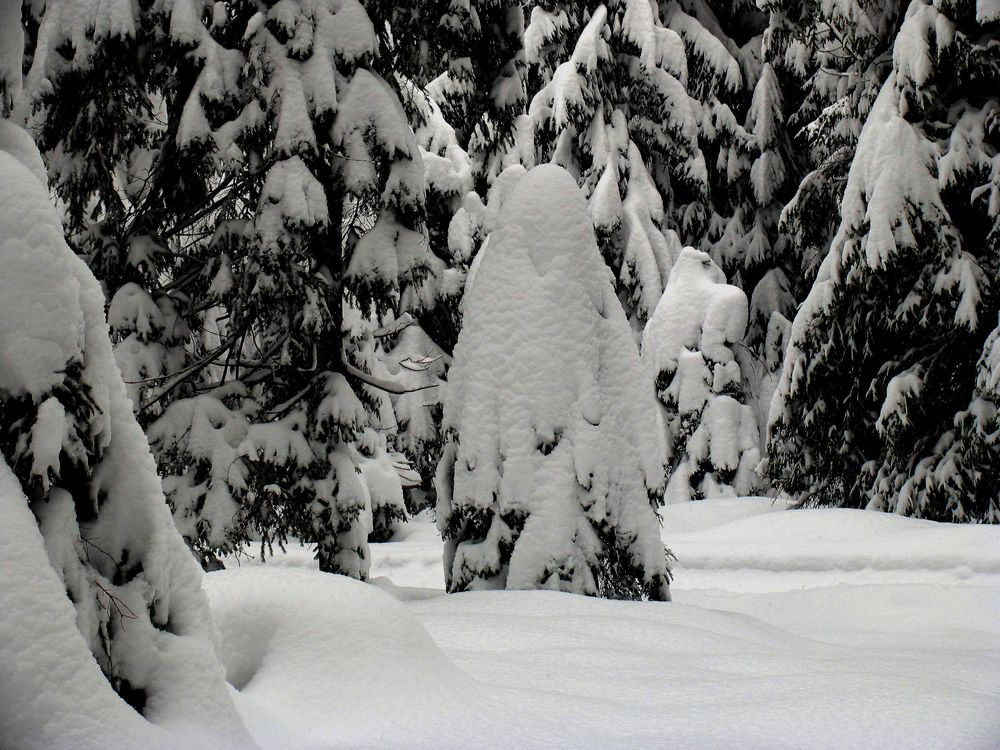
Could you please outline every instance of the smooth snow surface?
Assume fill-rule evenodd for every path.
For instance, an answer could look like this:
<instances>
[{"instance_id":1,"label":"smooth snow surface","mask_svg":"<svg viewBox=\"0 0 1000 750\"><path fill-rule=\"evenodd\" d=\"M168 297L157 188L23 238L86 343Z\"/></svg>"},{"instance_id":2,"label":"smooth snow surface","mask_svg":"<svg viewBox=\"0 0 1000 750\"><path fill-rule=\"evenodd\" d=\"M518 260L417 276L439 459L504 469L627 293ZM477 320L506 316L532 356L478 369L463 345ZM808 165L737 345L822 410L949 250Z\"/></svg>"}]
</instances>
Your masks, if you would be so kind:
<instances>
[{"instance_id":1,"label":"smooth snow surface","mask_svg":"<svg viewBox=\"0 0 1000 750\"><path fill-rule=\"evenodd\" d=\"M405 525L393 542L372 546L374 587L315 572L310 550L295 546L265 565L251 564L207 576L206 586L221 633L229 678L243 688L236 701L258 742L265 748L688 748L986 750L997 748L1000 721L1000 527L953 526L853 510L795 510L766 497L688 502L664 509L665 541L678 556L673 604L618 602L544 591L495 591L444 595L440 540L432 523L425 519Z\"/></svg>"}]
</instances>

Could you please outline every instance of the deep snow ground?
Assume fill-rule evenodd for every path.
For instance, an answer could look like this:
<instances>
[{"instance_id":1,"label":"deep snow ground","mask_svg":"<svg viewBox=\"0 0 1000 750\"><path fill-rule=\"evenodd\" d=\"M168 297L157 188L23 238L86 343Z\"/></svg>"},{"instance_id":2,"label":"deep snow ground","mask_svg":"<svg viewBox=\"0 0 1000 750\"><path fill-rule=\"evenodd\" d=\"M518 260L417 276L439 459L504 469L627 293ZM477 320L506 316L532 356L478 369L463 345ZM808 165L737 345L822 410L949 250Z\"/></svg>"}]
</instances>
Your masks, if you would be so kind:
<instances>
[{"instance_id":1,"label":"deep snow ground","mask_svg":"<svg viewBox=\"0 0 1000 750\"><path fill-rule=\"evenodd\" d=\"M677 555L673 604L612 602L547 592L488 592L444 596L440 541L431 522L412 522L390 543L373 547L373 587L316 572L308 549L294 548L264 565L246 563L208 576L206 584L223 641L228 677L239 689L238 706L261 745L268 748L836 748L923 749L1000 748L1000 528L944 525L852 510L779 511L768 499L740 499L669 506L664 515L664 539Z\"/></svg>"}]
</instances>

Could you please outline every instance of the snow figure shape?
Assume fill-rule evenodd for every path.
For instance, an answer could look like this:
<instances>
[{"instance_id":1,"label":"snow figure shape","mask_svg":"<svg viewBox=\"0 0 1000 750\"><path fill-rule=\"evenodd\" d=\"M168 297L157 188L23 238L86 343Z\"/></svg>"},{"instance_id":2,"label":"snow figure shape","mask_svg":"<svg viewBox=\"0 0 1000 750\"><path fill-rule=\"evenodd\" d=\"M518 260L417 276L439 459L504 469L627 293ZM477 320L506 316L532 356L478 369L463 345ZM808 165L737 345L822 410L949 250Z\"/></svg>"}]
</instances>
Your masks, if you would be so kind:
<instances>
[{"instance_id":1,"label":"snow figure shape","mask_svg":"<svg viewBox=\"0 0 1000 750\"><path fill-rule=\"evenodd\" d=\"M502 207L499 222L471 288L445 396L447 442L437 475L438 525L445 539L445 572L448 591L493 588L526 589L544 588L615 598L669 600L669 569L655 514L664 487L663 445L655 420L655 405L623 310L614 292L612 279L598 251L583 194L565 169L547 164L527 172Z\"/></svg>"},{"instance_id":2,"label":"snow figure shape","mask_svg":"<svg viewBox=\"0 0 1000 750\"><path fill-rule=\"evenodd\" d=\"M59 220L49 201L41 159L26 131L0 119L0 367L0 547L5 551L4 574L0 579L0 731L4 747L31 748L175 747L189 745L239 748L254 747L227 692L199 570L173 525L152 459L113 358L101 290L85 264L66 245Z\"/></svg>"},{"instance_id":3,"label":"snow figure shape","mask_svg":"<svg viewBox=\"0 0 1000 750\"><path fill-rule=\"evenodd\" d=\"M743 375L731 345L743 339L749 314L746 293L726 282L725 275L707 254L688 247L682 251L643 337L643 360L656 381L656 390L663 406L673 471L667 491L668 502L709 497L746 495L755 488L754 469L759 460L759 432L753 408L747 404Z\"/></svg>"}]
</instances>

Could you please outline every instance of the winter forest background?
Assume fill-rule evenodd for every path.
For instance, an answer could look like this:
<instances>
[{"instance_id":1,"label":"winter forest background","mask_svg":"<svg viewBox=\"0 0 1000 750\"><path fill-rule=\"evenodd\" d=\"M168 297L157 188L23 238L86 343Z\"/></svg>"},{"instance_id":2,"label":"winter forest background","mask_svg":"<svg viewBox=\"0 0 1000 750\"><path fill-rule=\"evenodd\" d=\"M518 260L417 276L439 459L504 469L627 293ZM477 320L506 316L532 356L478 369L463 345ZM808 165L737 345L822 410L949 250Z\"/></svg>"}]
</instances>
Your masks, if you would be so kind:
<instances>
[{"instance_id":1,"label":"winter forest background","mask_svg":"<svg viewBox=\"0 0 1000 750\"><path fill-rule=\"evenodd\" d=\"M0 0L0 646L0 748L208 747L996 747L1000 740L1000 65L1000 0L420 0Z\"/></svg>"}]
</instances>

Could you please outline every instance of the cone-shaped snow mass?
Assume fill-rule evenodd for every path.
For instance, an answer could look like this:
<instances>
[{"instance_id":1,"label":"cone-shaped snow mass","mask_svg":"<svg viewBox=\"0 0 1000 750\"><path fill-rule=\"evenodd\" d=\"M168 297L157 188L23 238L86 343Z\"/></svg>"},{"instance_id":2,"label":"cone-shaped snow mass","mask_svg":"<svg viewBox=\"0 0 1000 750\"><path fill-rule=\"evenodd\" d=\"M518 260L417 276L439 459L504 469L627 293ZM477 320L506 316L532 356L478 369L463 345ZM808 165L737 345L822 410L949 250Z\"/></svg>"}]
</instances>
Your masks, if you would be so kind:
<instances>
[{"instance_id":1,"label":"cone-shaped snow mass","mask_svg":"<svg viewBox=\"0 0 1000 750\"><path fill-rule=\"evenodd\" d=\"M0 364L0 548L8 552L0 585L0 732L5 748L178 747L197 736L197 746L254 748L227 692L198 568L173 525L146 442L135 418L112 354L101 289L83 262L70 251L40 175L38 153L27 134L7 121L0 121Z\"/></svg>"},{"instance_id":2,"label":"cone-shaped snow mass","mask_svg":"<svg viewBox=\"0 0 1000 750\"><path fill-rule=\"evenodd\" d=\"M470 292L445 398L445 427L450 436L438 473L438 523L446 539L445 569L449 590L492 587L550 588L601 596L669 598L669 574L654 508L664 485L663 444L656 422L652 384L644 378L636 345L595 240L584 196L563 168L547 164L527 172L502 207L498 228L491 238Z\"/></svg>"}]
</instances>

